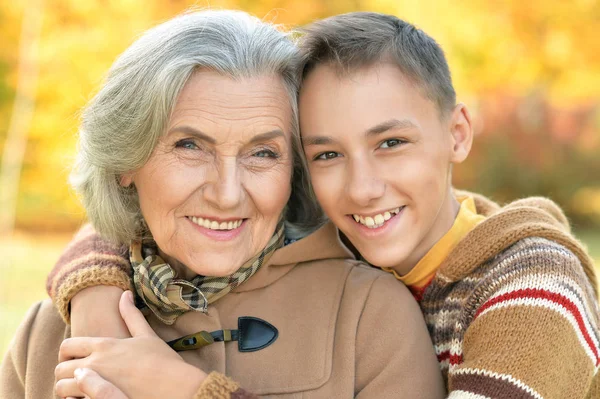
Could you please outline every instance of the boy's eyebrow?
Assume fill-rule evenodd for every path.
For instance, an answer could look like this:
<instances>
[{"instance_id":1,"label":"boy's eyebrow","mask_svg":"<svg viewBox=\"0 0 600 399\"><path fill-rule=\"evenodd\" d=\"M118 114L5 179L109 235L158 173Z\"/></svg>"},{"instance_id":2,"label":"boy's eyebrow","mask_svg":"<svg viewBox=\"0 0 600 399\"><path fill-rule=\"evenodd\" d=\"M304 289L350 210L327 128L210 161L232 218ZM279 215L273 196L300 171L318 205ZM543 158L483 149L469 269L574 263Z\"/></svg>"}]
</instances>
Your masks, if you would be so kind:
<instances>
[{"instance_id":1,"label":"boy's eyebrow","mask_svg":"<svg viewBox=\"0 0 600 399\"><path fill-rule=\"evenodd\" d=\"M405 119L399 120L394 118L378 124L370 128L365 132L366 136L375 136L385 132L391 129L419 129L411 120Z\"/></svg>"},{"instance_id":2,"label":"boy's eyebrow","mask_svg":"<svg viewBox=\"0 0 600 399\"><path fill-rule=\"evenodd\" d=\"M335 141L332 137L328 136L317 136L313 137L302 137L302 142L304 146L319 145L325 145L333 143Z\"/></svg>"},{"instance_id":3,"label":"boy's eyebrow","mask_svg":"<svg viewBox=\"0 0 600 399\"><path fill-rule=\"evenodd\" d=\"M375 136L391 129L418 129L418 126L408 119L399 120L394 118L378 124L368 129L365 133L366 136ZM336 140L329 136L315 136L313 137L302 137L302 142L304 146L319 145L326 145L334 143Z\"/></svg>"}]
</instances>

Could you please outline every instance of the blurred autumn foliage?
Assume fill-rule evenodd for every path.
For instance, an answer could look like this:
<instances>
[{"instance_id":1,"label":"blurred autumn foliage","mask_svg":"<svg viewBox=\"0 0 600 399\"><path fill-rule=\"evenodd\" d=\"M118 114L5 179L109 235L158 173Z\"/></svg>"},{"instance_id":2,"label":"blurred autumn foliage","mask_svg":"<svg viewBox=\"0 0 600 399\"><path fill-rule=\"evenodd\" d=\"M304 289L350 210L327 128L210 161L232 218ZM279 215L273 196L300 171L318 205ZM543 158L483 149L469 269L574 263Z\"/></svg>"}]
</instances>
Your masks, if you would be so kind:
<instances>
[{"instance_id":1,"label":"blurred autumn foliage","mask_svg":"<svg viewBox=\"0 0 600 399\"><path fill-rule=\"evenodd\" d=\"M502 202L526 195L547 195L560 203L577 226L600 227L600 40L596 39L600 28L600 2L593 0L535 0L529 1L445 0L226 0L207 3L177 0L45 0L33 12L41 13L43 23L35 58L39 74L34 97L35 108L29 130L17 205L17 228L51 231L75 229L85 216L66 181L76 145L78 111L97 88L111 63L142 31L191 7L238 8L290 27L335 14L359 10L368 10L394 14L414 23L438 40L447 53L459 99L468 104L475 117L477 136L470 160L456 169L455 178L457 187L483 192ZM4 147L18 81L20 33L28 3L4 0L0 5L0 154Z\"/></svg>"}]
</instances>

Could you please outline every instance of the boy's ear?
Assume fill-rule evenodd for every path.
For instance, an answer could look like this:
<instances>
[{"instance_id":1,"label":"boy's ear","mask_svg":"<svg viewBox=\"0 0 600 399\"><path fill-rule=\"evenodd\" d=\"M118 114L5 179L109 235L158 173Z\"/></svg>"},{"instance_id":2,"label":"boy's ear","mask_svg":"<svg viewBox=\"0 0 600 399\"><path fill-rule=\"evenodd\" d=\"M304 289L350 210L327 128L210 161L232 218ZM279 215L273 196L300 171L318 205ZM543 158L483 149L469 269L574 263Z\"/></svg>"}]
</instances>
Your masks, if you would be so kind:
<instances>
[{"instance_id":1,"label":"boy's ear","mask_svg":"<svg viewBox=\"0 0 600 399\"><path fill-rule=\"evenodd\" d=\"M452 138L452 151L451 162L456 164L464 161L467 157L471 149L473 138L473 128L470 114L465 104L459 103L455 108L450 118L449 124L450 131Z\"/></svg>"},{"instance_id":2,"label":"boy's ear","mask_svg":"<svg viewBox=\"0 0 600 399\"><path fill-rule=\"evenodd\" d=\"M121 175L121 177L119 179L119 184L123 187L130 187L133 182L133 175L135 175L131 172L132 173L128 173Z\"/></svg>"}]
</instances>

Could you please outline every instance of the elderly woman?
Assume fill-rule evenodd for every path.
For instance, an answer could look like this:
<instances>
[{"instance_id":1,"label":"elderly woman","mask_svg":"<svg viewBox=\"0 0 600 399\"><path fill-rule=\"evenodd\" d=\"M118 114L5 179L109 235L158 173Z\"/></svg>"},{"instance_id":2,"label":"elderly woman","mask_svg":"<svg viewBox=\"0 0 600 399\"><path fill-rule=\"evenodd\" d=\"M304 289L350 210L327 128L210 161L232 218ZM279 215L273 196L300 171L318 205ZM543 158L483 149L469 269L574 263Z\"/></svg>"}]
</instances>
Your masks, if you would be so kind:
<instances>
[{"instance_id":1,"label":"elderly woman","mask_svg":"<svg viewBox=\"0 0 600 399\"><path fill-rule=\"evenodd\" d=\"M59 396L111 397L147 398L247 397L253 394L282 397L329 398L442 397L444 388L424 322L408 290L397 284L393 276L362 266L340 242L336 230L330 223L319 227L319 212L307 192L306 177L299 153L296 104L297 83L295 46L275 28L241 12L205 11L177 17L145 33L114 63L103 87L84 111L78 161L73 180L94 227L104 239L84 228L75 244L80 252L95 247L94 256L77 260L77 272L52 279L75 292L83 287L103 283L128 288L119 271L132 269L135 298L145 317L134 306L130 291L122 296L119 308L132 338L70 338L71 330L48 300L32 306L3 362L0 373L0 398L54 398L54 382ZM123 321L105 320L117 330ZM89 318L105 319L89 309ZM58 307L66 318L69 306Z\"/></svg>"}]
</instances>

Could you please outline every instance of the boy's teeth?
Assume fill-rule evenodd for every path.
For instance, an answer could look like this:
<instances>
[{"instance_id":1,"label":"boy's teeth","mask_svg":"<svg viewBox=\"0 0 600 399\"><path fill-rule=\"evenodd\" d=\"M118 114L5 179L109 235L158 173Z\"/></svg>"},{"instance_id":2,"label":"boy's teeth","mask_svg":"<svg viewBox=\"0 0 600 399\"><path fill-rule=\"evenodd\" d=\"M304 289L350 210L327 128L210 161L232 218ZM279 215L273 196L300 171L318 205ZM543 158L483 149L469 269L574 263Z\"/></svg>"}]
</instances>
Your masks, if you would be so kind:
<instances>
[{"instance_id":1,"label":"boy's teeth","mask_svg":"<svg viewBox=\"0 0 600 399\"><path fill-rule=\"evenodd\" d=\"M232 221L226 222L221 222L213 221L199 217L192 216L188 218L196 224L205 228L215 230L230 230L238 228L242 224L243 220Z\"/></svg>"},{"instance_id":2,"label":"boy's teeth","mask_svg":"<svg viewBox=\"0 0 600 399\"><path fill-rule=\"evenodd\" d=\"M378 214L374 216L370 216L364 217L357 214L353 214L352 216L356 222L364 225L370 228L377 228L382 226L387 220L391 219L391 217L400 212L400 206L390 211L387 211L382 214Z\"/></svg>"}]
</instances>

